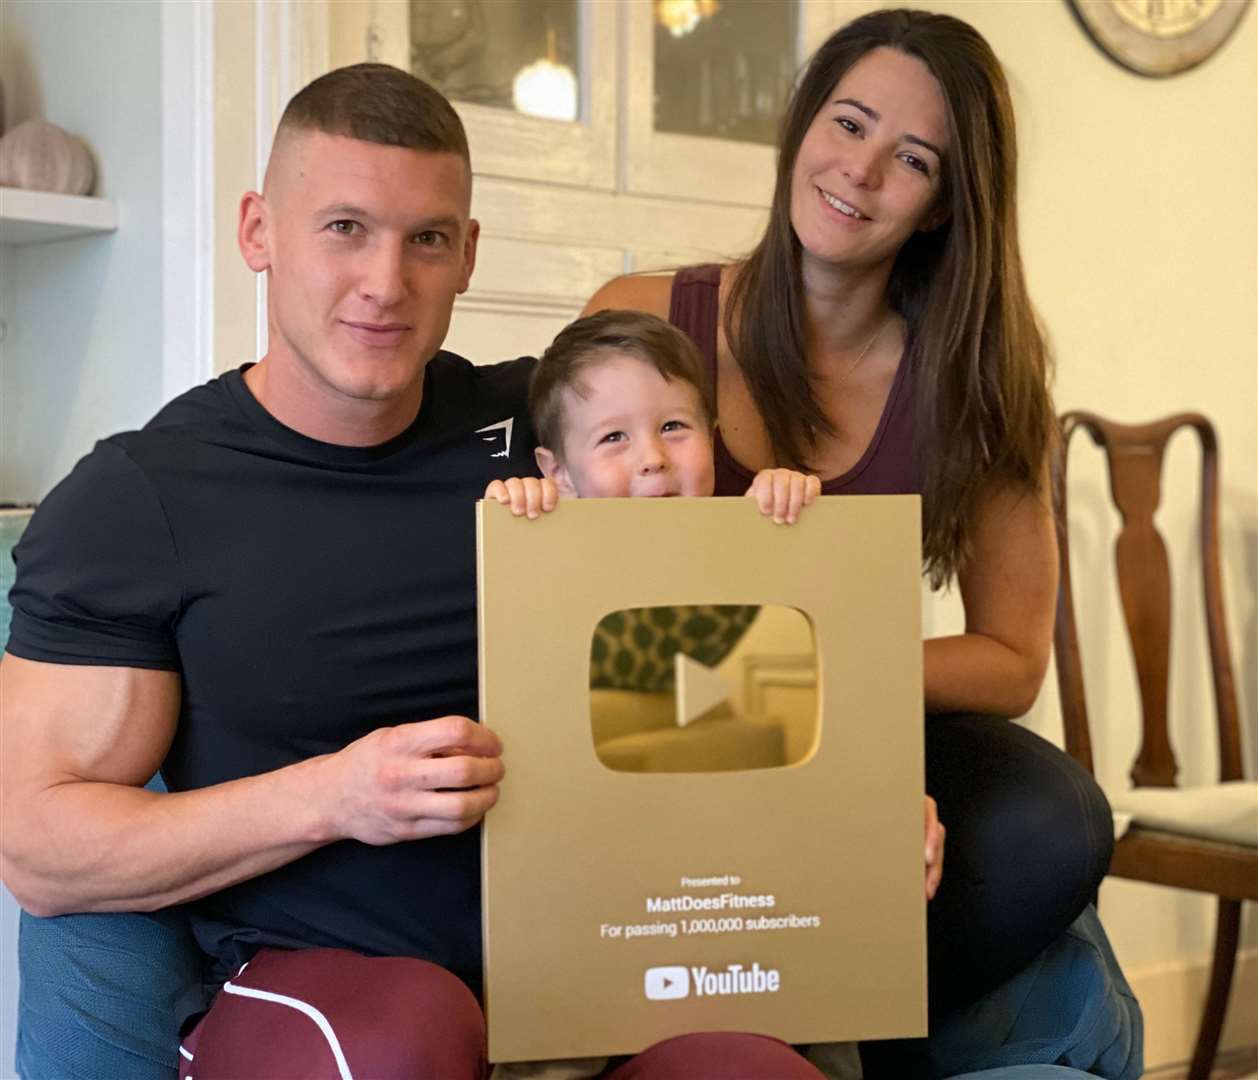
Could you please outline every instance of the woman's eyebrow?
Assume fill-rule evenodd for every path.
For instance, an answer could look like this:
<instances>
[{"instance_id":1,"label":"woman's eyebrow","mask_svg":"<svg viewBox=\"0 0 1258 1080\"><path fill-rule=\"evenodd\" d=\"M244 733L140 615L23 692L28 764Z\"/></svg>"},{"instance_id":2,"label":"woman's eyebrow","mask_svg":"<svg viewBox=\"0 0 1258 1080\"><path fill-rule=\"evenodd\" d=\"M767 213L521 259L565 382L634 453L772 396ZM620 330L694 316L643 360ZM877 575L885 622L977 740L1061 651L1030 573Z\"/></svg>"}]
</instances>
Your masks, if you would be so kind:
<instances>
[{"instance_id":1,"label":"woman's eyebrow","mask_svg":"<svg viewBox=\"0 0 1258 1080\"><path fill-rule=\"evenodd\" d=\"M832 105L849 105L863 113L876 122L881 121L881 113L856 98L837 99ZM907 134L903 136L904 141L918 145L930 150L939 157L943 158L943 152L939 147L927 140L915 135Z\"/></svg>"},{"instance_id":2,"label":"woman's eyebrow","mask_svg":"<svg viewBox=\"0 0 1258 1080\"><path fill-rule=\"evenodd\" d=\"M903 136L903 140L910 143L921 146L931 151L941 159L944 155L942 150L934 144L924 139L914 135L907 134Z\"/></svg>"},{"instance_id":3,"label":"woman's eyebrow","mask_svg":"<svg viewBox=\"0 0 1258 1080\"><path fill-rule=\"evenodd\" d=\"M876 110L857 99L853 98L837 99L833 104L836 105L849 105L857 109L869 117L876 122L881 119L881 114Z\"/></svg>"}]
</instances>

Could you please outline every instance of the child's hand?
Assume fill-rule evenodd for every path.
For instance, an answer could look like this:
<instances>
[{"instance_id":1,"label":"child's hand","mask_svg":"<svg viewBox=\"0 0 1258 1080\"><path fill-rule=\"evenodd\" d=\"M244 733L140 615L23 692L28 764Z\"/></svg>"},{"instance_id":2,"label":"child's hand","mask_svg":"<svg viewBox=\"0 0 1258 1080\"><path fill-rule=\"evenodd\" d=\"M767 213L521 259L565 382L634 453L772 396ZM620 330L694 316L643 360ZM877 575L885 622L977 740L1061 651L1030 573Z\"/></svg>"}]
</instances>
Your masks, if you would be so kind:
<instances>
[{"instance_id":1,"label":"child's hand","mask_svg":"<svg viewBox=\"0 0 1258 1080\"><path fill-rule=\"evenodd\" d=\"M745 495L755 498L762 514L772 517L775 524L792 524L797 521L801 508L810 504L820 494L821 484L816 476L781 468L760 470Z\"/></svg>"},{"instance_id":2,"label":"child's hand","mask_svg":"<svg viewBox=\"0 0 1258 1080\"><path fill-rule=\"evenodd\" d=\"M494 480L487 487L484 498L509 505L514 516L526 515L529 519L535 519L543 512L551 512L557 505L559 494L554 481L549 478L513 477L506 480Z\"/></svg>"}]
</instances>

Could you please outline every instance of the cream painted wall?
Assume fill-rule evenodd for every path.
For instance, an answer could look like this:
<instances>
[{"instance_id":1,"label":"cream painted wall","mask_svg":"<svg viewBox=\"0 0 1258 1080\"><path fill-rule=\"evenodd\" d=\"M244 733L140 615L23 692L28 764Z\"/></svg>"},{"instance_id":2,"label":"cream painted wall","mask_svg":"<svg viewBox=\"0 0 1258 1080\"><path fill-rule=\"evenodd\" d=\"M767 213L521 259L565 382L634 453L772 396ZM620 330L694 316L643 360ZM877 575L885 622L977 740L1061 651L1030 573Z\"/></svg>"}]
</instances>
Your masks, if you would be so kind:
<instances>
[{"instance_id":1,"label":"cream painted wall","mask_svg":"<svg viewBox=\"0 0 1258 1080\"><path fill-rule=\"evenodd\" d=\"M259 358L257 308L260 292L258 280L243 262L235 240L240 200L245 192L260 187L259 140L269 149L269 138L258 140L252 120L258 99L255 78L256 22L252 3L216 3L214 23L214 64L215 126L213 166L215 241L213 273L215 306L214 371L218 374Z\"/></svg>"}]
</instances>

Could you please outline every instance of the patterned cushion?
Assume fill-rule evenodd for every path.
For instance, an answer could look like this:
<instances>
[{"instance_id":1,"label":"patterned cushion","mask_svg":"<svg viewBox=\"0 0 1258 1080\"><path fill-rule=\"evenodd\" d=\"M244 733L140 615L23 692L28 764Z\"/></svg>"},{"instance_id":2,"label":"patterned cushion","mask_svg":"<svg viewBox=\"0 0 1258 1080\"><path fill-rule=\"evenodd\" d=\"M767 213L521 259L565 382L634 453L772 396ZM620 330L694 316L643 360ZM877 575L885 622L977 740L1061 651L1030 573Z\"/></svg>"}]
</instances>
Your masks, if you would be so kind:
<instances>
[{"instance_id":1,"label":"patterned cushion","mask_svg":"<svg viewBox=\"0 0 1258 1080\"><path fill-rule=\"evenodd\" d=\"M729 605L684 605L629 609L608 614L596 627L591 646L590 687L649 691L672 690L674 682L674 656L678 651L708 666L716 665L730 652L759 613L759 606Z\"/></svg>"}]
</instances>

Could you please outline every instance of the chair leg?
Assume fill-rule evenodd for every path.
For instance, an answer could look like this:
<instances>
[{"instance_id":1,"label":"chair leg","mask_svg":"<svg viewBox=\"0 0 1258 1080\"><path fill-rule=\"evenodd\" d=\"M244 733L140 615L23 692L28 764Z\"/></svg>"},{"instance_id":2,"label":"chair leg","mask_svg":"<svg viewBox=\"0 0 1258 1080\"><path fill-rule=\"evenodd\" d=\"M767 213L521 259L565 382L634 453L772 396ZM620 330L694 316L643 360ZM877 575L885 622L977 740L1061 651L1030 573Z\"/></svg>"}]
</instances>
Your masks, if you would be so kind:
<instances>
[{"instance_id":1,"label":"chair leg","mask_svg":"<svg viewBox=\"0 0 1258 1080\"><path fill-rule=\"evenodd\" d=\"M1239 937L1241 910L1241 901L1219 898L1215 943L1210 983L1204 1011L1187 1080L1209 1080L1221 1035L1229 998Z\"/></svg>"}]
</instances>

